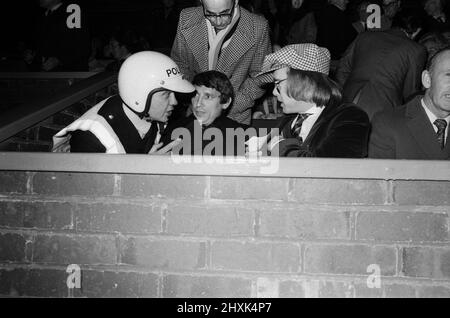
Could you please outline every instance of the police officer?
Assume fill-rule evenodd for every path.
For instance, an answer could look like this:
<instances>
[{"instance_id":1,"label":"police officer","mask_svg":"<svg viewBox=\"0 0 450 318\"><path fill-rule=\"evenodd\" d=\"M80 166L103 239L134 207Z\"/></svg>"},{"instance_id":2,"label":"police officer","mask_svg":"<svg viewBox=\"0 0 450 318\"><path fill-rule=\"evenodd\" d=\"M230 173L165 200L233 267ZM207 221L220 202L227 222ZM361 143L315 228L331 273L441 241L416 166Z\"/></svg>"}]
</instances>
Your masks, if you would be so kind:
<instances>
[{"instance_id":1,"label":"police officer","mask_svg":"<svg viewBox=\"0 0 450 318\"><path fill-rule=\"evenodd\" d=\"M191 83L183 79L178 67L172 59L158 52L147 51L137 53L129 57L123 64L119 72L118 79L119 94L108 98L96 105L74 122L56 134L53 138L53 152L100 152L114 154L132 153L136 154L159 153L170 150L170 145L163 150L159 141L173 109L178 104L174 92L187 93L192 93L195 89Z\"/></svg>"}]
</instances>

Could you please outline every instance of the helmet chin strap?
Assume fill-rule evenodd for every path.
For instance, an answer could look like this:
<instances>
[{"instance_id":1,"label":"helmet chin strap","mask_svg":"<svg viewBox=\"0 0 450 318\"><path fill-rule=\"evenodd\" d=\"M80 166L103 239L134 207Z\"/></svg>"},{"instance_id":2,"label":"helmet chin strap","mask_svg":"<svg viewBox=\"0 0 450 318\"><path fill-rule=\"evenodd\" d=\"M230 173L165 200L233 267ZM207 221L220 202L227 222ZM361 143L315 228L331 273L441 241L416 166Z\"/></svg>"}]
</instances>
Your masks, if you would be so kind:
<instances>
[{"instance_id":1,"label":"helmet chin strap","mask_svg":"<svg viewBox=\"0 0 450 318\"><path fill-rule=\"evenodd\" d=\"M141 120L145 118L147 116L150 109L153 95L158 92L166 90L167 89L161 88L157 88L153 90L149 92L149 93L146 100L146 104L144 109L142 112L138 112L135 110L122 100L123 104L139 117Z\"/></svg>"}]
</instances>

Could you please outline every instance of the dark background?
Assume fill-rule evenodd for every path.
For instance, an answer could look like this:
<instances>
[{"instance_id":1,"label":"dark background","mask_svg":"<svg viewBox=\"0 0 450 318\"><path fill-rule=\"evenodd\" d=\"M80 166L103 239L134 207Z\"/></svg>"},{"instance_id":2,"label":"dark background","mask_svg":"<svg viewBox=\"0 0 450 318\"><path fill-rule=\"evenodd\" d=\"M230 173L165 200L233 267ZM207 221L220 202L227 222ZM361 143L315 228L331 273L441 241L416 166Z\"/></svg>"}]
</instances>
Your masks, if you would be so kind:
<instances>
[{"instance_id":1,"label":"dark background","mask_svg":"<svg viewBox=\"0 0 450 318\"><path fill-rule=\"evenodd\" d=\"M82 13L87 19L91 36L100 36L104 34L118 26L124 26L128 28L137 28L146 33L157 32L158 25L154 23L162 14L163 7L160 0L67 0L66 3L77 3L81 5ZM0 51L3 55L13 49L18 41L28 42L33 34L33 29L36 22L36 18L41 10L39 7L39 0L16 0L12 1L2 1L0 12L0 30L2 44L0 46ZM176 0L176 5L179 10L185 7L195 5L196 0ZM403 0L403 7L420 6L420 1L416 0ZM312 0L312 7L320 7L327 0ZM354 4L359 0L350 0L349 10L350 12Z\"/></svg>"}]
</instances>

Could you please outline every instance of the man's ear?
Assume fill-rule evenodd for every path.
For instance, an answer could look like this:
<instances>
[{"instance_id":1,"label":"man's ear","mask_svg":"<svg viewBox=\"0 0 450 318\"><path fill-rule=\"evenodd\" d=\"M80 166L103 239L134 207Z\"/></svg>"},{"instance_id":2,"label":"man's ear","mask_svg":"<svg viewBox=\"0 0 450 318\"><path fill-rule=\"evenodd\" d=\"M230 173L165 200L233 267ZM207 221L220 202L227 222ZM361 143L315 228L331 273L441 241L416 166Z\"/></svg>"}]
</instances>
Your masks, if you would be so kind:
<instances>
[{"instance_id":1,"label":"man's ear","mask_svg":"<svg viewBox=\"0 0 450 318\"><path fill-rule=\"evenodd\" d=\"M424 70L422 73L422 85L426 88L424 89L429 89L431 86L431 76L429 71L428 70Z\"/></svg>"},{"instance_id":2,"label":"man's ear","mask_svg":"<svg viewBox=\"0 0 450 318\"><path fill-rule=\"evenodd\" d=\"M222 105L222 109L224 110L228 108L231 104L232 102L232 98L230 97L228 101L226 103L220 104Z\"/></svg>"}]
</instances>

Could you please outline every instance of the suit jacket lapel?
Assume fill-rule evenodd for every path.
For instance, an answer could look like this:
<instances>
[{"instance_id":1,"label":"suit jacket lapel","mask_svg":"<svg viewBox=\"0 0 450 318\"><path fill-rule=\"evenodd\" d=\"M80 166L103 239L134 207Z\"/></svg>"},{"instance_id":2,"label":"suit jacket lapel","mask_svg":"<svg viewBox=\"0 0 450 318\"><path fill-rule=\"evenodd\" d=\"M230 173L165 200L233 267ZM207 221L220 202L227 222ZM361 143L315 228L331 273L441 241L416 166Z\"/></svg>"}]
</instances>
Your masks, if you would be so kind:
<instances>
[{"instance_id":1,"label":"suit jacket lapel","mask_svg":"<svg viewBox=\"0 0 450 318\"><path fill-rule=\"evenodd\" d=\"M223 51L219 58L217 66L217 70L224 72L228 74L230 69L232 69L232 65L240 62L241 57L255 44L255 33L253 25L251 22L250 17L247 11L241 7L241 16L237 28L234 33L229 44Z\"/></svg>"},{"instance_id":2,"label":"suit jacket lapel","mask_svg":"<svg viewBox=\"0 0 450 318\"><path fill-rule=\"evenodd\" d=\"M447 137L446 144L444 148L445 159L444 157L444 159L450 160L450 133Z\"/></svg>"},{"instance_id":3,"label":"suit jacket lapel","mask_svg":"<svg viewBox=\"0 0 450 318\"><path fill-rule=\"evenodd\" d=\"M190 49L194 56L200 68L200 70L204 71L208 70L208 38L206 22L200 7L199 10L198 8L199 13L191 16L193 18L187 26L181 30L186 40L187 45Z\"/></svg>"},{"instance_id":4,"label":"suit jacket lapel","mask_svg":"<svg viewBox=\"0 0 450 318\"><path fill-rule=\"evenodd\" d=\"M440 148L435 132L427 116L425 110L421 107L421 98L417 98L410 102L407 106L406 113L406 117L410 119L407 122L407 126L416 141L423 151L430 159L434 158L438 158L442 157L443 153Z\"/></svg>"},{"instance_id":5,"label":"suit jacket lapel","mask_svg":"<svg viewBox=\"0 0 450 318\"><path fill-rule=\"evenodd\" d=\"M319 117L314 124L304 142L304 144L309 145L312 141L312 139L315 135L320 127L326 123L330 121L331 118L334 113L334 109L333 107L325 106L325 109L324 109Z\"/></svg>"}]
</instances>

